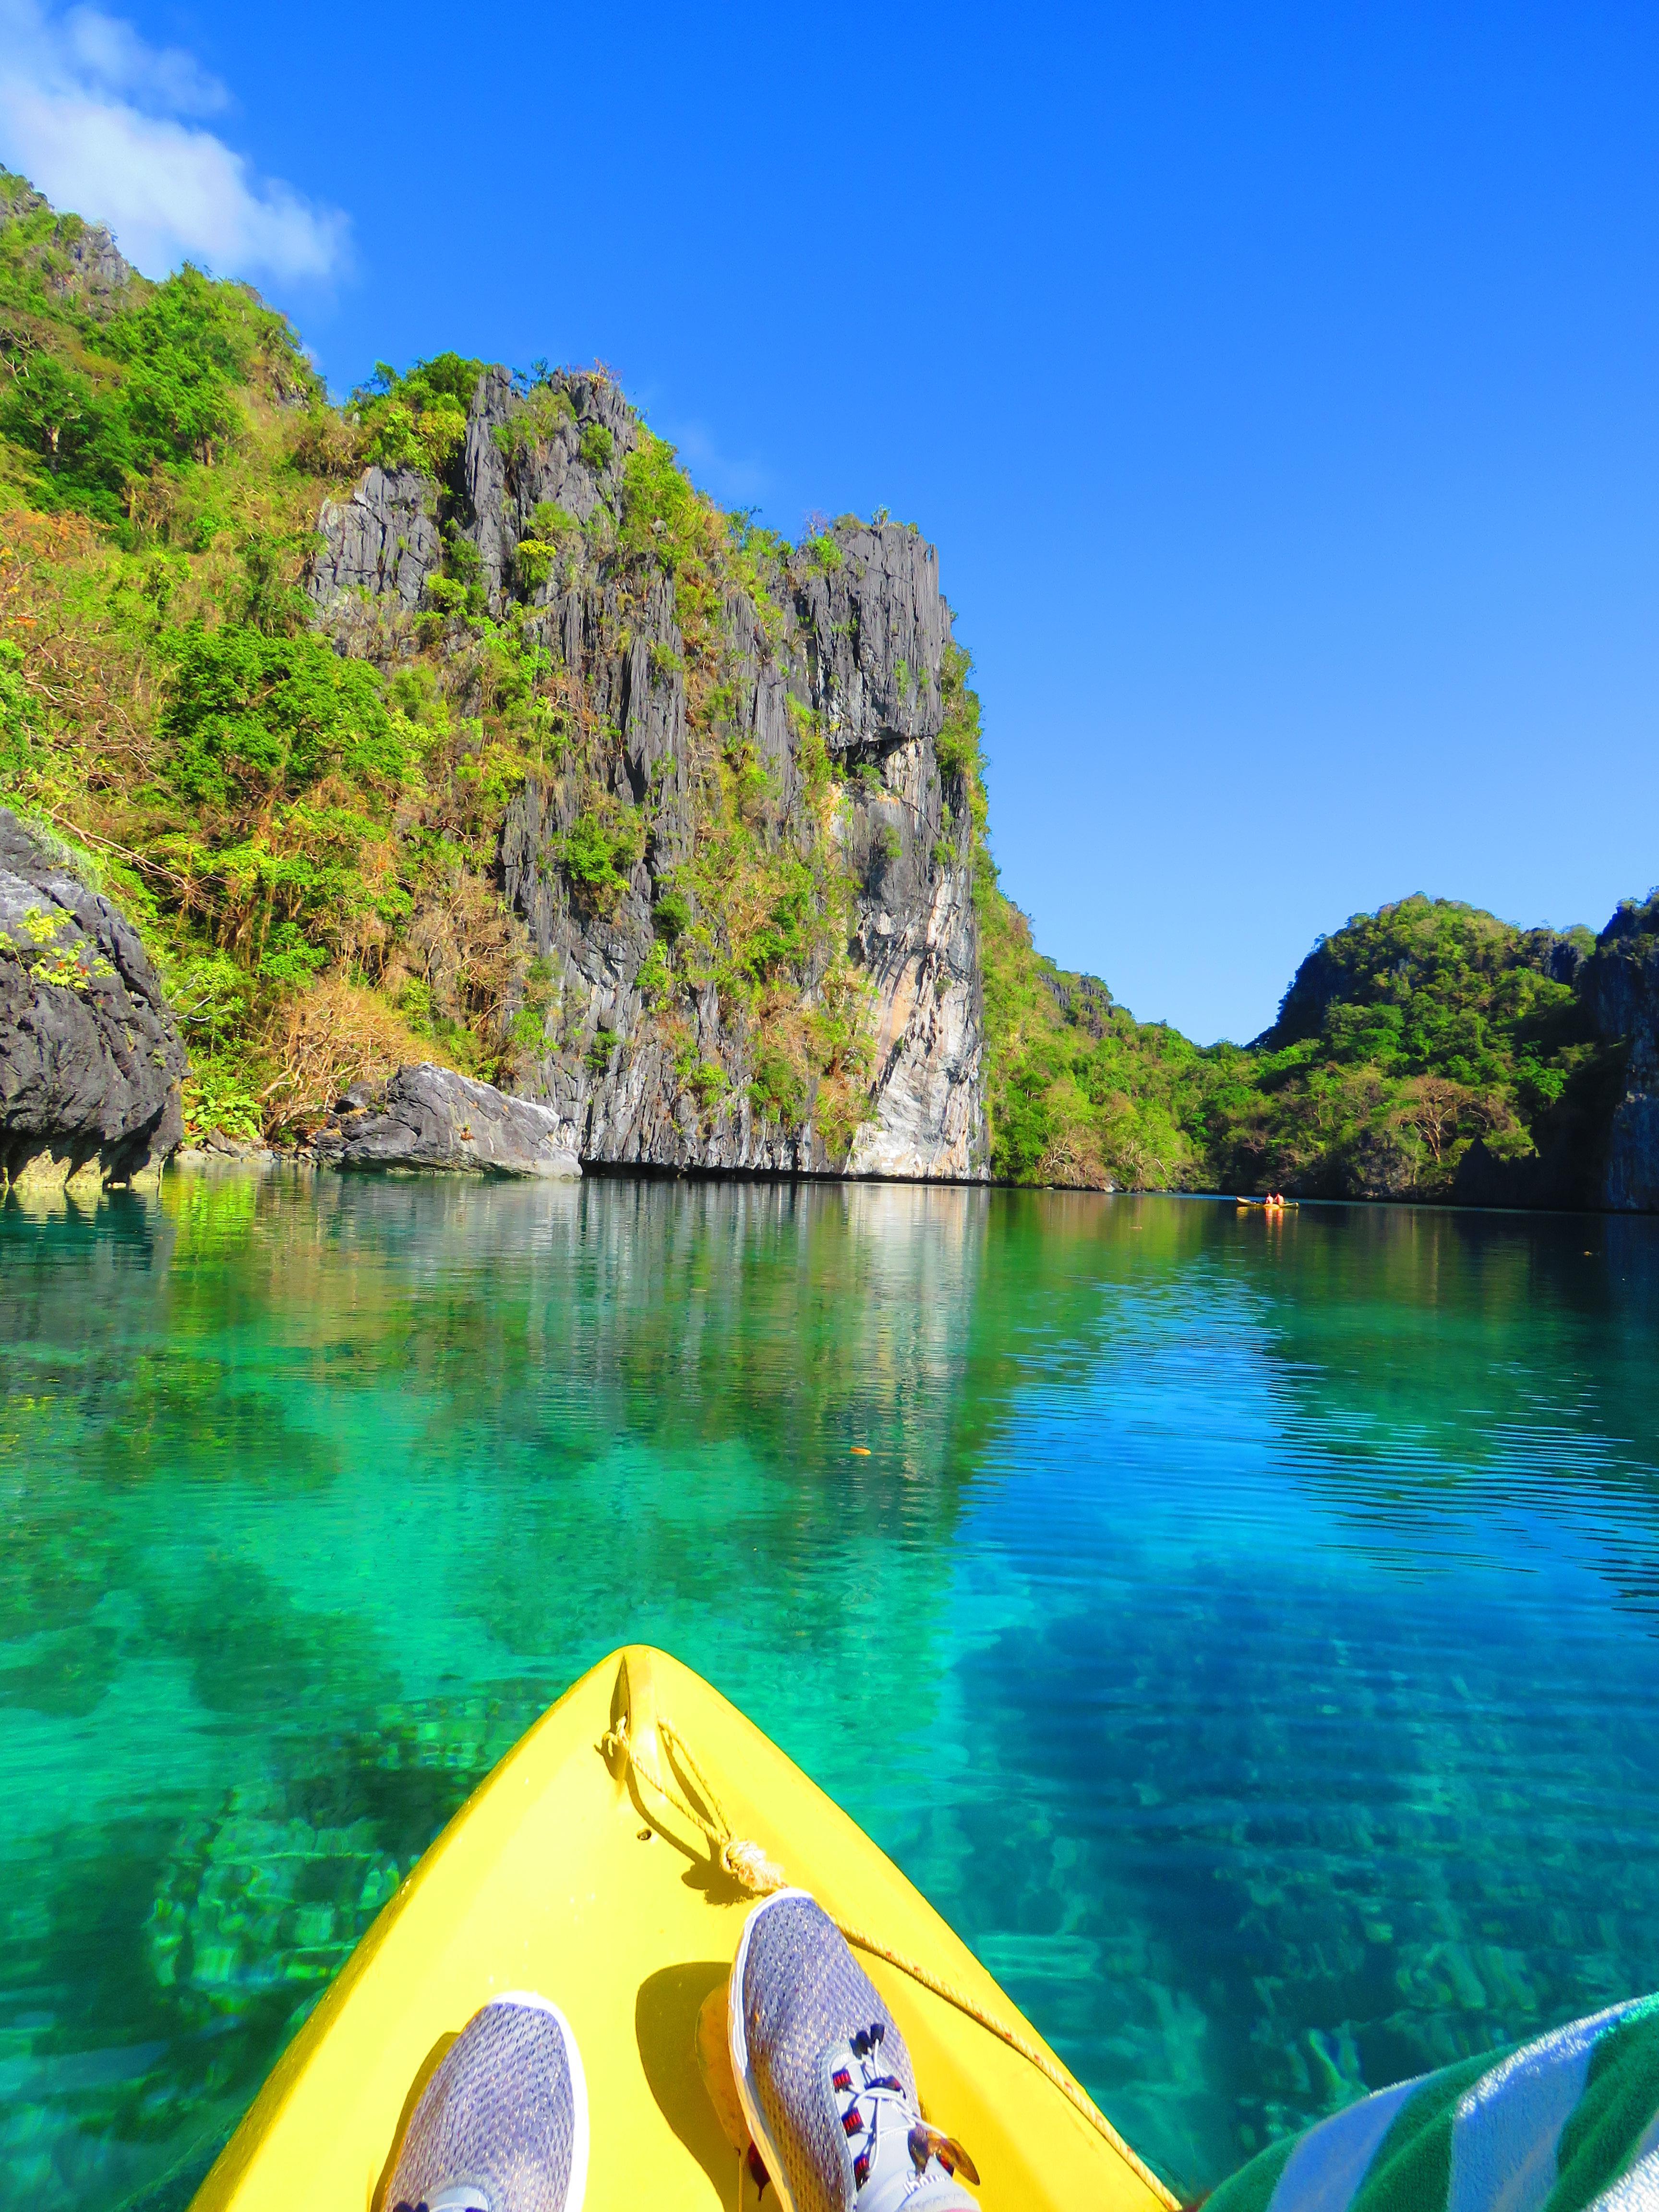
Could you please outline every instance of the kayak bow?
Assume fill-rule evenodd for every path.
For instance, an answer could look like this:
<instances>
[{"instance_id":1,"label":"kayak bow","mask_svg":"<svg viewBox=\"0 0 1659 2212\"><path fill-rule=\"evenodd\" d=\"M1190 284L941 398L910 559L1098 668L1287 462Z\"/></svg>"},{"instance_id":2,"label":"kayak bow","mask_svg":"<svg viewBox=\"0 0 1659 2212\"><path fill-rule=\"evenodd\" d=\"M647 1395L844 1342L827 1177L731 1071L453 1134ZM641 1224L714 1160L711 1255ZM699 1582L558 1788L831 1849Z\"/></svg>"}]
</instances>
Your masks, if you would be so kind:
<instances>
[{"instance_id":1,"label":"kayak bow","mask_svg":"<svg viewBox=\"0 0 1659 2212\"><path fill-rule=\"evenodd\" d=\"M983 2212L1051 2212L1088 2205L1109 2212L1169 2212L1176 2201L1116 2134L947 1924L867 1837L737 1709L668 1655L635 1645L609 1657L578 1681L488 1778L404 1881L283 2058L196 2197L194 2212L380 2212L402 2130L446 2050L475 2010L499 1991L538 1988L567 2013L582 2053L591 2106L588 2212L695 2212L756 2206L756 2188L716 2115L721 2084L704 2081L696 2057L698 2014L724 1983L754 1896L781 1881L811 1891L851 1936L908 2041L930 2118L968 2146L979 2169Z\"/></svg>"}]
</instances>

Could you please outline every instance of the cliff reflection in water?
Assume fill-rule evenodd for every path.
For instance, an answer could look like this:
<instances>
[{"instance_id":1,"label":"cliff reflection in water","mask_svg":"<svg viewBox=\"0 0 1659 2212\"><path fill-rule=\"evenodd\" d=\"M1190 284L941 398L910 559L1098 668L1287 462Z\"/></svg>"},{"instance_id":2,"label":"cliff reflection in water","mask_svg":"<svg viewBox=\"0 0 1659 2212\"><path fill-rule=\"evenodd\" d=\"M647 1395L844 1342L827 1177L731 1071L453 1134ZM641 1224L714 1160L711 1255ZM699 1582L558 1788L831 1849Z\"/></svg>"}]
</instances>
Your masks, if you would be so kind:
<instances>
[{"instance_id":1,"label":"cliff reflection in water","mask_svg":"<svg viewBox=\"0 0 1659 2212\"><path fill-rule=\"evenodd\" d=\"M826 1690L803 1747L878 1735L888 1693L869 1667L872 1640L925 1712L932 1628L948 1601L911 1563L951 1552L951 1409L960 1395L984 1196L901 1189L611 1184L538 1188L324 1179L314 1185L195 1180L169 1183L164 1202L4 1217L3 1336L19 1352L7 1386L3 1463L17 1516L0 1571L8 1887L32 1903L2 1951L9 2017L40 2015L0 2146L51 2204L117 2193L228 2127L287 2034L450 1810L567 1682L617 1642L644 1637L673 1646L787 1737L803 1669Z\"/></svg>"},{"instance_id":2,"label":"cliff reflection in water","mask_svg":"<svg viewBox=\"0 0 1659 2212\"><path fill-rule=\"evenodd\" d=\"M169 1182L160 1204L0 1212L1 1465L13 1540L0 1551L0 2008L8 2069L0 2173L42 2208L180 2193L396 1881L465 1792L577 1671L630 1637L667 1643L739 1700L885 1844L971 1940L1128 2131L1185 2188L1212 2181L1257 2142L1371 2086L1659 1982L1653 1613L1656 1224L1326 1209L1268 1224L1200 1203L883 1188L602 1182L544 1189L327 1179Z\"/></svg>"}]
</instances>

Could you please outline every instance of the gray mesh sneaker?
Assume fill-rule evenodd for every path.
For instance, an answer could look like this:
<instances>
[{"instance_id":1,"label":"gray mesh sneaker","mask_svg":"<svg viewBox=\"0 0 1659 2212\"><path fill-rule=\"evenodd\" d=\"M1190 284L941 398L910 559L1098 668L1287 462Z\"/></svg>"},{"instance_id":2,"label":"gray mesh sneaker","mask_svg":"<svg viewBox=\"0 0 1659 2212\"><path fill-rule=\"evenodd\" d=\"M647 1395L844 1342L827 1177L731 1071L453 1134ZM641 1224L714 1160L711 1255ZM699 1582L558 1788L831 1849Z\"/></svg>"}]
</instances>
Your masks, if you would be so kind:
<instances>
[{"instance_id":1,"label":"gray mesh sneaker","mask_svg":"<svg viewBox=\"0 0 1659 2212\"><path fill-rule=\"evenodd\" d=\"M891 2014L831 1920L805 1892L781 1891L759 1903L745 1922L731 1978L727 2029L733 2073L746 2119L780 2201L780 2212L977 2212L976 2203L953 2178L957 2170L977 2180L965 2152L922 2119L911 2057Z\"/></svg>"},{"instance_id":2,"label":"gray mesh sneaker","mask_svg":"<svg viewBox=\"0 0 1659 2212\"><path fill-rule=\"evenodd\" d=\"M446 2055L422 2096L400 2148L386 2201L392 2212L579 2212L585 2193L588 2154L588 2115L585 2077L574 2035L560 2010L540 1995L515 1991L493 2000L473 2016Z\"/></svg>"}]
</instances>

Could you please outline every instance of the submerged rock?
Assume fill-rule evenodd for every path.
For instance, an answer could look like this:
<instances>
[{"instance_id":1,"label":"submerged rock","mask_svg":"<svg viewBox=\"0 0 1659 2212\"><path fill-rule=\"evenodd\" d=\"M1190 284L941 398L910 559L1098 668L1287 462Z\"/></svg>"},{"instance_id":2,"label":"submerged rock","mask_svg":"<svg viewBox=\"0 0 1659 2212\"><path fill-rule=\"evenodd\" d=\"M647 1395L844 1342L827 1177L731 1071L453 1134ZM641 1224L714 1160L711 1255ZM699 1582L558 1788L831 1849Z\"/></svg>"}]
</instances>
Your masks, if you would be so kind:
<instances>
[{"instance_id":1,"label":"submerged rock","mask_svg":"<svg viewBox=\"0 0 1659 2212\"><path fill-rule=\"evenodd\" d=\"M429 1063L401 1068L384 1086L359 1085L339 1099L329 1125L316 1139L313 1148L319 1161L348 1170L461 1170L507 1177L575 1178L581 1171L566 1126L550 1109L536 1101L510 1097L495 1087Z\"/></svg>"},{"instance_id":2,"label":"submerged rock","mask_svg":"<svg viewBox=\"0 0 1659 2212\"><path fill-rule=\"evenodd\" d=\"M222 1130L211 1130L197 1141L182 1146L172 1154L170 1164L173 1170L225 1169L264 1173L284 1165L293 1157L261 1142L240 1139Z\"/></svg>"},{"instance_id":3,"label":"submerged rock","mask_svg":"<svg viewBox=\"0 0 1659 2212\"><path fill-rule=\"evenodd\" d=\"M187 1068L186 1053L155 971L136 933L109 901L78 879L67 854L32 834L9 811L0 808L0 1183L129 1183L155 1172L182 1138L181 1085Z\"/></svg>"}]
</instances>

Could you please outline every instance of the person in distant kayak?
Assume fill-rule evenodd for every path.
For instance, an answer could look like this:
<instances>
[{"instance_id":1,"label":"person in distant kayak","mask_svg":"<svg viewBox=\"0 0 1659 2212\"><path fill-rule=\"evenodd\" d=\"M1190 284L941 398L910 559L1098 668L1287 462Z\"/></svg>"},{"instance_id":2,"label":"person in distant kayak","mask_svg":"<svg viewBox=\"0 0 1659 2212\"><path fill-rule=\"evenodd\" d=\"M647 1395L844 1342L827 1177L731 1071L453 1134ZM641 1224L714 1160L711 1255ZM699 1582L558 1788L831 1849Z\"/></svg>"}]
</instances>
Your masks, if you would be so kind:
<instances>
[{"instance_id":1,"label":"person in distant kayak","mask_svg":"<svg viewBox=\"0 0 1659 2212\"><path fill-rule=\"evenodd\" d=\"M956 2174L978 2180L965 2151L922 2118L913 2063L896 2021L828 1914L805 1892L784 1889L764 1898L747 1916L726 1991L726 2038L735 2090L750 2141L749 2166L761 2189L772 2185L780 2212L979 2212ZM398 2151L386 2203L396 2212L580 2212L586 2186L589 2128L580 2055L566 2017L545 1996L526 1992L498 1996L475 2015L448 2051L421 2097Z\"/></svg>"}]
</instances>

